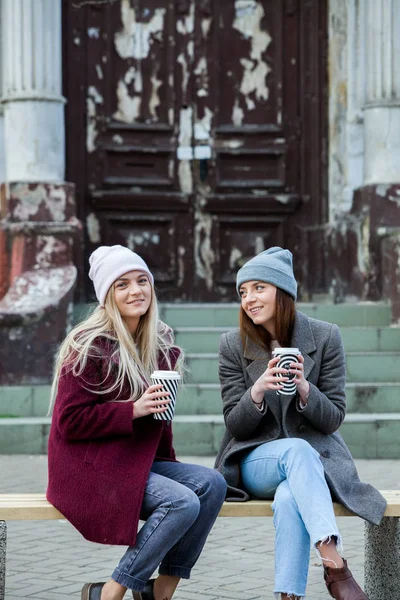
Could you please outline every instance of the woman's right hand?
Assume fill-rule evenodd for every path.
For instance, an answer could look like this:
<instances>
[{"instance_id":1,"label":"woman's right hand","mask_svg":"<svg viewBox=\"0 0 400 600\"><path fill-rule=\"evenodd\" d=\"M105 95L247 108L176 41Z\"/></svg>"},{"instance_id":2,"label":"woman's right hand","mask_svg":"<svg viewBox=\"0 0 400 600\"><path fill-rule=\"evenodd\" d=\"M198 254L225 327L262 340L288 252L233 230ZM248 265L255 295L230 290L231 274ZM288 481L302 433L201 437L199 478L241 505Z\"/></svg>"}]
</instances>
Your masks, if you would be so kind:
<instances>
[{"instance_id":1,"label":"woman's right hand","mask_svg":"<svg viewBox=\"0 0 400 600\"><path fill-rule=\"evenodd\" d=\"M168 404L172 401L169 397L169 393L165 391L162 385L159 384L155 385L151 385L137 401L133 405L133 419L134 419L146 416L150 414L162 413L166 411Z\"/></svg>"},{"instance_id":2,"label":"woman's right hand","mask_svg":"<svg viewBox=\"0 0 400 600\"><path fill-rule=\"evenodd\" d=\"M277 390L282 389L282 382L290 379L287 377L277 379L277 374L282 374L286 375L288 374L287 370L276 366L280 359L280 357L275 357L270 360L264 373L260 376L251 389L251 396L254 402L258 403L262 402L266 390Z\"/></svg>"}]
</instances>

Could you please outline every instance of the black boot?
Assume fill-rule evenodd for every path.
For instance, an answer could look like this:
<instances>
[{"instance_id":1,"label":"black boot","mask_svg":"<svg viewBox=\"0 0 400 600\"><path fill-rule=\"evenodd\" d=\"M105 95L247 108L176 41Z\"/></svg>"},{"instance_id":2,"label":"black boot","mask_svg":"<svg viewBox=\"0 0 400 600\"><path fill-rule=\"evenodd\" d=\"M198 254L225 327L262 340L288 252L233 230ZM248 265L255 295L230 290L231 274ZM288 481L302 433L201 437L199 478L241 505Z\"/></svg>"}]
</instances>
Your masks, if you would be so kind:
<instances>
[{"instance_id":1,"label":"black boot","mask_svg":"<svg viewBox=\"0 0 400 600\"><path fill-rule=\"evenodd\" d=\"M154 600L154 596L153 591L155 579L150 579L146 584L144 590L140 592L133 591L133 600Z\"/></svg>"},{"instance_id":2,"label":"black boot","mask_svg":"<svg viewBox=\"0 0 400 600\"><path fill-rule=\"evenodd\" d=\"M105 584L104 582L98 583L88 583L83 586L81 593L81 600L100 600L101 594L102 589Z\"/></svg>"}]
</instances>

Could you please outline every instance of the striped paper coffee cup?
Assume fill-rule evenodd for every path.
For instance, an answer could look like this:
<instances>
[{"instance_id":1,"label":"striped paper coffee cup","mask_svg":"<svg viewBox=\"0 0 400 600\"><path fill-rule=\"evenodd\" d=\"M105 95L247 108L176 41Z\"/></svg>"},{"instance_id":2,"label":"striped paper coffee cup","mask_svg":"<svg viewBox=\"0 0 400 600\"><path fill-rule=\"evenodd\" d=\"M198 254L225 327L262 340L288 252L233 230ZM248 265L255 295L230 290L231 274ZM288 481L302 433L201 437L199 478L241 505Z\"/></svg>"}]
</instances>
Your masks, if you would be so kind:
<instances>
[{"instance_id":1,"label":"striped paper coffee cup","mask_svg":"<svg viewBox=\"0 0 400 600\"><path fill-rule=\"evenodd\" d=\"M171 402L167 406L166 412L152 414L154 419L171 421L174 416L177 393L180 380L180 375L175 371L162 370L158 371L154 371L151 375L152 385L163 385L165 391L169 392ZM161 401L159 407L163 406Z\"/></svg>"},{"instance_id":2,"label":"striped paper coffee cup","mask_svg":"<svg viewBox=\"0 0 400 600\"><path fill-rule=\"evenodd\" d=\"M290 370L290 363L298 362L298 356L302 354L298 348L283 348L279 347L274 349L272 353L272 357L280 357L276 367L285 369ZM296 393L297 388L296 384L293 380L295 375L291 373L286 374L288 375L278 374L276 376L279 380L283 377L287 377L289 381L283 381L279 382L283 385L282 389L277 390L277 393L281 395L292 395Z\"/></svg>"}]
</instances>

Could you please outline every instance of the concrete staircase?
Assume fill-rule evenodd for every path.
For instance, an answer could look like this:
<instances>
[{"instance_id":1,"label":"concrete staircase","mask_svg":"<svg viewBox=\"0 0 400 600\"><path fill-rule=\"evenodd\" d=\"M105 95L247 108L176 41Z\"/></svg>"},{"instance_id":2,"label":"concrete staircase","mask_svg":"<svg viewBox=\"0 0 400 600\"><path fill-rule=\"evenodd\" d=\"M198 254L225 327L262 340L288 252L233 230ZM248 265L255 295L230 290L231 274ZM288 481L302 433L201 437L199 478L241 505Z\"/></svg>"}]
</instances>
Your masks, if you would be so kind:
<instances>
[{"instance_id":1,"label":"concrete staircase","mask_svg":"<svg viewBox=\"0 0 400 600\"><path fill-rule=\"evenodd\" d=\"M382 303L337 304L299 304L298 308L312 317L336 323L340 326L347 355L347 389L348 411L341 431L355 457L360 458L400 458L400 328L390 327L390 307ZM221 333L237 325L238 304L163 304L161 308L161 318L174 328L177 344L185 349L190 373L186 384L180 393L174 427L175 446L179 454L206 455L216 453L223 431L222 407L218 381L218 346ZM50 420L46 415L50 386L0 387L0 446L0 453L45 453Z\"/></svg>"}]
</instances>

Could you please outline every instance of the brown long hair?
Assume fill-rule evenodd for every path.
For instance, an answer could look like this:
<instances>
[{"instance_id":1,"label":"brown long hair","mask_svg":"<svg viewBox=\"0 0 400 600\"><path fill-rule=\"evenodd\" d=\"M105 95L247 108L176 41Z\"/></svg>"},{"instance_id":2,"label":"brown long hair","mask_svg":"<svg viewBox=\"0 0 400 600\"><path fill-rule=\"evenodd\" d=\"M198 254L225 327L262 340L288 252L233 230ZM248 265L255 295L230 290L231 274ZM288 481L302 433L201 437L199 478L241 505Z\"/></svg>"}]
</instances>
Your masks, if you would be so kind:
<instances>
[{"instance_id":1,"label":"brown long hair","mask_svg":"<svg viewBox=\"0 0 400 600\"><path fill-rule=\"evenodd\" d=\"M294 299L285 291L277 287L276 291L275 308L275 329L276 339L281 347L290 347L293 333L296 312ZM271 351L271 346L272 338L269 332L263 326L254 324L241 305L240 309L239 320L240 331L243 348L245 348L247 338L249 338L269 352Z\"/></svg>"}]
</instances>

